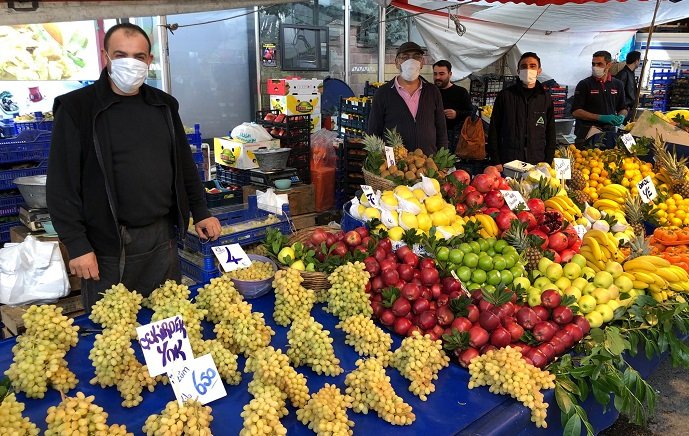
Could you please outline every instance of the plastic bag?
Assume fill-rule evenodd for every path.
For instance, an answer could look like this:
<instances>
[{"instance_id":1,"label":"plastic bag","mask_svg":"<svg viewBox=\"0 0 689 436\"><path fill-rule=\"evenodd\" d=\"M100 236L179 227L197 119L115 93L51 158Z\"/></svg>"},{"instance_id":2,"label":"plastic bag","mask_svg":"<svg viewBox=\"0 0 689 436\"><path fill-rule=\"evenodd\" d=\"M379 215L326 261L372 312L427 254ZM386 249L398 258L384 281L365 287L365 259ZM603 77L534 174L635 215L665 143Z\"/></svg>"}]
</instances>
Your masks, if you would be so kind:
<instances>
[{"instance_id":1,"label":"plastic bag","mask_svg":"<svg viewBox=\"0 0 689 436\"><path fill-rule=\"evenodd\" d=\"M479 160L486 158L485 137L483 122L480 117L473 119L473 117L467 117L462 127L456 149L455 154L461 159Z\"/></svg>"},{"instance_id":2,"label":"plastic bag","mask_svg":"<svg viewBox=\"0 0 689 436\"><path fill-rule=\"evenodd\" d=\"M21 244L8 244L0 250L0 304L14 305L34 303L50 303L69 294L69 282L63 259L57 242L45 242L39 241L29 235Z\"/></svg>"},{"instance_id":3,"label":"plastic bag","mask_svg":"<svg viewBox=\"0 0 689 436\"><path fill-rule=\"evenodd\" d=\"M257 142L268 141L272 139L272 136L260 125L255 123L245 122L231 130L231 137L236 140L245 143L253 143Z\"/></svg>"},{"instance_id":4,"label":"plastic bag","mask_svg":"<svg viewBox=\"0 0 689 436\"><path fill-rule=\"evenodd\" d=\"M311 134L311 147L312 153L311 164L310 166L312 171L321 168L336 168L337 164L337 155L335 147L333 146L337 136L337 132L323 129Z\"/></svg>"}]
</instances>

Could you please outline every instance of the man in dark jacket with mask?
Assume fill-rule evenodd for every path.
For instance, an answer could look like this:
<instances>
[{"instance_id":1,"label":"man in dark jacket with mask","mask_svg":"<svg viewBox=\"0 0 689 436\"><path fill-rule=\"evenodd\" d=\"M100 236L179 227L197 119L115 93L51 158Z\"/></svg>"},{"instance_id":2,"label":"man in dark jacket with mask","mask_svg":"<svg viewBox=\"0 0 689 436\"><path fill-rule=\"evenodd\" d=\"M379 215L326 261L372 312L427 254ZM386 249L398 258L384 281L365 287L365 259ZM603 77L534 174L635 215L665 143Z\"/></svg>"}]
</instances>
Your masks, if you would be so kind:
<instances>
[{"instance_id":1,"label":"man in dark jacket with mask","mask_svg":"<svg viewBox=\"0 0 689 436\"><path fill-rule=\"evenodd\" d=\"M625 122L628 122L634 113L634 105L636 101L637 87L635 71L640 64L640 59L641 53L638 51L632 51L627 54L625 65L615 76L618 79L623 83L624 87L625 103L627 111Z\"/></svg>"},{"instance_id":2,"label":"man in dark jacket with mask","mask_svg":"<svg viewBox=\"0 0 689 436\"><path fill-rule=\"evenodd\" d=\"M201 184L178 112L178 102L170 95L144 84L152 58L148 36L140 27L127 23L114 26L105 35L102 56L106 67L95 84L57 97L54 106L55 119L48 168L47 193L48 208L55 228L70 255L69 271L82 279L82 298L88 311L100 297L102 292L119 282L145 296L167 279L181 280L175 237L175 225L179 232L186 231L190 212L194 218L197 234L216 240L221 231L220 222L209 214Z\"/></svg>"},{"instance_id":3,"label":"man in dark jacket with mask","mask_svg":"<svg viewBox=\"0 0 689 436\"><path fill-rule=\"evenodd\" d=\"M395 63L401 73L390 81L381 86L375 93L368 122L367 133L378 136L382 138L386 129L396 128L402 137L403 143L408 150L412 151L421 148L427 156L433 154L441 147L447 147L448 141L445 118L441 94L437 87L423 80L419 76L424 60L424 52L419 45L412 42L405 42L398 49Z\"/></svg>"},{"instance_id":4,"label":"man in dark jacket with mask","mask_svg":"<svg viewBox=\"0 0 689 436\"><path fill-rule=\"evenodd\" d=\"M554 112L552 101L537 78L541 71L540 59L535 53L527 52L522 55L518 64L520 82L501 91L496 98L494 105L489 128L487 152L489 157L494 164L502 164L515 160L536 164L540 162L552 163L556 146Z\"/></svg>"}]
</instances>

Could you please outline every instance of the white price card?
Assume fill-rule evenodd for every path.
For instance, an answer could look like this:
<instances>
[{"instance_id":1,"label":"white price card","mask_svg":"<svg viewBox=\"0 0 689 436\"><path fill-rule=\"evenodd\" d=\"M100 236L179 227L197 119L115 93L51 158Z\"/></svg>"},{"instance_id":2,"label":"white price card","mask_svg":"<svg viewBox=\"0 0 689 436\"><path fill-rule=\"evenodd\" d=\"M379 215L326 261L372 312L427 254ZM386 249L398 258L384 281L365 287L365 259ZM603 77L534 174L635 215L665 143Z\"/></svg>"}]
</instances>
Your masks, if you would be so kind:
<instances>
[{"instance_id":1,"label":"white price card","mask_svg":"<svg viewBox=\"0 0 689 436\"><path fill-rule=\"evenodd\" d=\"M401 247L406 245L407 244L403 241L391 241L391 245L394 252L395 251Z\"/></svg>"},{"instance_id":2,"label":"white price card","mask_svg":"<svg viewBox=\"0 0 689 436\"><path fill-rule=\"evenodd\" d=\"M211 354L207 354L198 358L180 363L173 366L168 373L168 377L178 402L182 406L183 402L192 399L197 400L204 405L227 395L225 388Z\"/></svg>"},{"instance_id":3,"label":"white price card","mask_svg":"<svg viewBox=\"0 0 689 436\"><path fill-rule=\"evenodd\" d=\"M150 376L155 376L166 373L174 364L193 359L194 357L185 326L182 318L178 315L138 327L136 329L139 344L142 350L148 370Z\"/></svg>"},{"instance_id":4,"label":"white price card","mask_svg":"<svg viewBox=\"0 0 689 436\"><path fill-rule=\"evenodd\" d=\"M630 153L632 151L632 147L637 144L634 138L630 133L627 133L623 135L622 134L621 139L623 143Z\"/></svg>"},{"instance_id":5,"label":"white price card","mask_svg":"<svg viewBox=\"0 0 689 436\"><path fill-rule=\"evenodd\" d=\"M520 204L522 205L524 210L529 210L529 209L522 195L518 191L508 190L499 190L503 195L505 201L508 206L512 211L518 208Z\"/></svg>"},{"instance_id":6,"label":"white price card","mask_svg":"<svg viewBox=\"0 0 689 436\"><path fill-rule=\"evenodd\" d=\"M570 159L562 158L553 158L556 175L556 179L563 179L567 180L571 179L571 163Z\"/></svg>"},{"instance_id":7,"label":"white price card","mask_svg":"<svg viewBox=\"0 0 689 436\"><path fill-rule=\"evenodd\" d=\"M224 271L227 272L233 271L237 269L248 267L253 263L239 244L231 244L220 246L212 247L212 250Z\"/></svg>"},{"instance_id":8,"label":"white price card","mask_svg":"<svg viewBox=\"0 0 689 436\"><path fill-rule=\"evenodd\" d=\"M643 179L637 183L637 187L642 200L645 203L649 203L654 200L657 196L657 192L652 180L651 180L650 176L647 176Z\"/></svg>"},{"instance_id":9,"label":"white price card","mask_svg":"<svg viewBox=\"0 0 689 436\"><path fill-rule=\"evenodd\" d=\"M574 228L577 234L582 241L584 237L584 236L587 232L587 230L585 226L581 225L575 225Z\"/></svg>"},{"instance_id":10,"label":"white price card","mask_svg":"<svg viewBox=\"0 0 689 436\"><path fill-rule=\"evenodd\" d=\"M371 186L367 185L360 185L363 193L364 195L368 200L372 208L373 207L377 207L378 205L376 201L376 197L374 191Z\"/></svg>"},{"instance_id":11,"label":"white price card","mask_svg":"<svg viewBox=\"0 0 689 436\"><path fill-rule=\"evenodd\" d=\"M394 155L394 151L393 147L388 146L384 146L385 150L386 160L388 167L388 168L391 167L396 164L395 158Z\"/></svg>"}]
</instances>

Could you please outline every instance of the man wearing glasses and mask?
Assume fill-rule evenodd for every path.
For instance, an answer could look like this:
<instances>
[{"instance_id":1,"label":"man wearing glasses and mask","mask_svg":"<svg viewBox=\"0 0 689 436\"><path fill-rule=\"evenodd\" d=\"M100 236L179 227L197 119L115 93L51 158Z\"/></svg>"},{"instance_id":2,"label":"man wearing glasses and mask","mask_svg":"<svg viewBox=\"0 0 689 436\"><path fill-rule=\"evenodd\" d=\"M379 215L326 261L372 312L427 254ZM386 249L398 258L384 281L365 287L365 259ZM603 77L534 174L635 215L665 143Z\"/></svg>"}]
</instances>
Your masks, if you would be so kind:
<instances>
[{"instance_id":1,"label":"man wearing glasses and mask","mask_svg":"<svg viewBox=\"0 0 689 436\"><path fill-rule=\"evenodd\" d=\"M395 78L380 87L375 93L367 127L367 133L383 137L386 129L396 128L400 134L406 148L411 151L421 148L427 156L436 152L440 147L447 147L448 140L441 94L437 87L430 83L421 79L419 75L424 63L424 52L419 45L412 42L405 42L398 48L395 63L400 72Z\"/></svg>"},{"instance_id":2,"label":"man wearing glasses and mask","mask_svg":"<svg viewBox=\"0 0 689 436\"><path fill-rule=\"evenodd\" d=\"M182 280L175 239L176 232L185 232L191 212L197 233L204 239L217 239L221 231L220 222L208 211L202 186L178 111L178 102L171 96L144 83L152 59L150 39L140 27L124 22L113 27L105 34L101 60L106 66L95 84L55 98L54 107L55 117L48 169L47 190L48 207L55 229L68 251L70 272L82 279L82 300L88 312L105 290L120 282L146 296L167 279Z\"/></svg>"}]
</instances>

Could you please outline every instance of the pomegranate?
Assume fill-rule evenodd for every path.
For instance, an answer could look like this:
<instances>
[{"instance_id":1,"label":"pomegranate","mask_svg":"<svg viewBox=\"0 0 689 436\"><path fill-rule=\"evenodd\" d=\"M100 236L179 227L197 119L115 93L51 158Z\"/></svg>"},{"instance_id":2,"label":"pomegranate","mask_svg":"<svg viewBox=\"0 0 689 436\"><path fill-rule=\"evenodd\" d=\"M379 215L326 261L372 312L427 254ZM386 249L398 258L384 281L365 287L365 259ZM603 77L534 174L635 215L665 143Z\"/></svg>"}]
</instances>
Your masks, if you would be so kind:
<instances>
[{"instance_id":1,"label":"pomegranate","mask_svg":"<svg viewBox=\"0 0 689 436\"><path fill-rule=\"evenodd\" d=\"M485 194L484 198L484 202L487 207L492 208L498 208L502 207L505 203L505 201L502 193L498 190L494 189Z\"/></svg>"},{"instance_id":2,"label":"pomegranate","mask_svg":"<svg viewBox=\"0 0 689 436\"><path fill-rule=\"evenodd\" d=\"M477 174L471 182L471 186L475 187L477 191L483 194L487 193L492 189L495 182L495 177L491 176L487 174Z\"/></svg>"},{"instance_id":3,"label":"pomegranate","mask_svg":"<svg viewBox=\"0 0 689 436\"><path fill-rule=\"evenodd\" d=\"M540 247L540 248L544 250L547 249L548 245L548 237L546 233L539 229L535 229L529 232L530 235L534 235L538 237L542 240Z\"/></svg>"},{"instance_id":4,"label":"pomegranate","mask_svg":"<svg viewBox=\"0 0 689 436\"><path fill-rule=\"evenodd\" d=\"M517 219L518 219L522 222L528 223L527 224L527 230L531 230L535 228L537 224L537 221L533 213L529 211L523 210L518 213L517 214Z\"/></svg>"},{"instance_id":5,"label":"pomegranate","mask_svg":"<svg viewBox=\"0 0 689 436\"><path fill-rule=\"evenodd\" d=\"M545 206L543 200L536 198L532 198L527 201L527 206L532 213L536 216L539 216L545 212Z\"/></svg>"},{"instance_id":6,"label":"pomegranate","mask_svg":"<svg viewBox=\"0 0 689 436\"><path fill-rule=\"evenodd\" d=\"M451 175L458 181L465 185L469 185L471 177L469 173L464 170L460 169L452 172Z\"/></svg>"},{"instance_id":7,"label":"pomegranate","mask_svg":"<svg viewBox=\"0 0 689 436\"><path fill-rule=\"evenodd\" d=\"M560 262L565 263L569 263L573 257L577 252L569 248L568 248L560 252Z\"/></svg>"},{"instance_id":8,"label":"pomegranate","mask_svg":"<svg viewBox=\"0 0 689 436\"><path fill-rule=\"evenodd\" d=\"M560 252L568 247L568 237L562 232L558 231L548 236L548 247L556 252Z\"/></svg>"},{"instance_id":9,"label":"pomegranate","mask_svg":"<svg viewBox=\"0 0 689 436\"><path fill-rule=\"evenodd\" d=\"M484 200L483 196L480 192L476 191L472 191L465 196L464 202L466 206L472 208L479 207L483 204Z\"/></svg>"},{"instance_id":10,"label":"pomegranate","mask_svg":"<svg viewBox=\"0 0 689 436\"><path fill-rule=\"evenodd\" d=\"M499 229L502 231L509 229L511 222L518 219L516 215L511 211L501 211L496 217L495 221Z\"/></svg>"}]
</instances>

